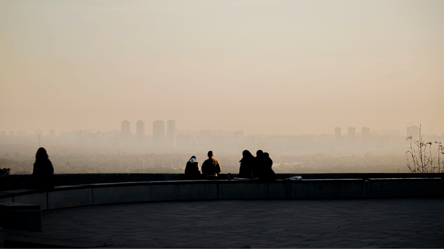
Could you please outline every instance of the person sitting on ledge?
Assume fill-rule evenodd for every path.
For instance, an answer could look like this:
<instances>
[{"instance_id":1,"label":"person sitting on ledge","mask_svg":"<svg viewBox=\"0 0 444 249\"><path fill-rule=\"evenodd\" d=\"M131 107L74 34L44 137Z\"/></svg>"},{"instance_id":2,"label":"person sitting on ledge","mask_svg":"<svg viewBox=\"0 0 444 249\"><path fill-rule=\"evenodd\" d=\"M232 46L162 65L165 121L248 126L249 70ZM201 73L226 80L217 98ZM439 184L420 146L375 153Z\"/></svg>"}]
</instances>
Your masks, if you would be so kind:
<instances>
[{"instance_id":1,"label":"person sitting on ledge","mask_svg":"<svg viewBox=\"0 0 444 249\"><path fill-rule=\"evenodd\" d=\"M257 153L256 162L256 166L253 171L254 177L256 177L262 180L269 181L275 180L276 179L276 175L274 171L272 169L273 162L268 153L261 151L263 150L258 150Z\"/></svg>"},{"instance_id":2,"label":"person sitting on ledge","mask_svg":"<svg viewBox=\"0 0 444 249\"><path fill-rule=\"evenodd\" d=\"M185 174L188 179L197 179L200 175L199 166L198 168L198 163L195 156L192 156L188 162L187 162L185 170Z\"/></svg>"},{"instance_id":3,"label":"person sitting on ledge","mask_svg":"<svg viewBox=\"0 0 444 249\"><path fill-rule=\"evenodd\" d=\"M54 187L54 181L53 177L54 173L54 169L46 151L43 147L40 147L37 152L36 155L36 160L33 167L33 184L35 188L44 189L53 189Z\"/></svg>"},{"instance_id":4,"label":"person sitting on ledge","mask_svg":"<svg viewBox=\"0 0 444 249\"><path fill-rule=\"evenodd\" d=\"M253 155L247 150L244 150L242 153L243 157L240 161L239 177L242 178L253 178L253 168L255 163L255 159Z\"/></svg>"},{"instance_id":5,"label":"person sitting on ledge","mask_svg":"<svg viewBox=\"0 0 444 249\"><path fill-rule=\"evenodd\" d=\"M213 159L213 152L209 150L208 155L209 159L205 160L203 164L202 165L202 175L205 177L217 177L220 172L221 172L221 168L217 160Z\"/></svg>"},{"instance_id":6,"label":"person sitting on ledge","mask_svg":"<svg viewBox=\"0 0 444 249\"><path fill-rule=\"evenodd\" d=\"M265 168L265 173L263 177L261 178L264 180L273 181L271 180L276 180L276 175L272 168L273 162L271 158L269 157L269 153L265 152L264 154L264 158L265 164L264 162Z\"/></svg>"}]
</instances>

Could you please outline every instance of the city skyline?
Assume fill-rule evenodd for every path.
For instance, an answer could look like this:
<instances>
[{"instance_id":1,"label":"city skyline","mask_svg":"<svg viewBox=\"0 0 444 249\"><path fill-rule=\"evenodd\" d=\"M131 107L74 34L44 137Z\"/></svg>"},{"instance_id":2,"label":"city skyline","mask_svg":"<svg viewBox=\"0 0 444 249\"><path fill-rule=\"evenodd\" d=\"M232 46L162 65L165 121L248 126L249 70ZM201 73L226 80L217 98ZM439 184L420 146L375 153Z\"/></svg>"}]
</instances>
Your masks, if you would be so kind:
<instances>
[{"instance_id":1,"label":"city skyline","mask_svg":"<svg viewBox=\"0 0 444 249\"><path fill-rule=\"evenodd\" d=\"M396 129L387 129L375 130L365 126L359 127L346 126L342 127L335 127L328 132L322 133L310 133L288 134L281 134L277 133L273 134L255 133L249 133L241 129L232 130L214 129L202 129L198 130L180 129L175 128L176 133L188 131L194 132L205 131L221 131L234 133L238 131L241 131L248 135L320 135L324 134L338 136L350 136L350 129L354 130L354 136L357 134L366 136L373 135L405 135L407 136L418 133L420 125L422 125L422 133L430 135L444 135L444 133L441 134L437 133L433 133L425 127L421 124L415 125L409 124L409 125L400 130ZM89 130L97 132L104 132L119 131L123 133L134 135L137 137L154 136L155 130L154 126L156 122L163 122L163 124L159 123L163 130L158 132L163 133L162 139L167 139L168 131L164 121L162 120L154 120L152 127L146 127L144 120L138 120L133 127L135 132L131 132L131 122L125 119L121 124L120 128L109 130L83 129L78 129L66 131L57 131L58 134L84 130ZM0 130L0 135L15 135L22 136L34 134L48 135L55 135L57 129L49 129L48 132L44 132L44 130L40 129L35 131L15 130L8 131ZM166 120L174 122L174 127L176 127L176 120ZM146 133L146 130L152 130L152 133ZM357 128L361 128L360 132L356 132ZM342 133L343 130L348 132Z\"/></svg>"},{"instance_id":2,"label":"city skyline","mask_svg":"<svg viewBox=\"0 0 444 249\"><path fill-rule=\"evenodd\" d=\"M395 130L374 131L369 127L346 127L343 134L341 127L332 127L330 134L281 135L249 134L241 130L234 131L212 130L203 130L195 131L178 129L175 120L153 120L152 125L152 134L145 132L147 123L143 120L139 120L135 123L128 120L122 120L120 130L104 131L94 131L89 129L58 133L52 128L47 135L40 130L28 135L23 131L16 133L10 132L9 136L5 131L0 131L0 144L19 144L30 146L38 144L52 148L56 146L62 148L88 148L105 152L124 151L131 154L146 153L192 153L193 151L210 150L220 151L226 154L234 154L239 150L250 148L261 149L265 148L273 153L289 155L304 153L312 154L323 153L341 155L375 153L379 154L384 153L404 153L409 144L406 140L410 136L417 141L420 126L413 125L406 127L405 131ZM444 141L444 135L429 134L422 132L426 140L432 142L436 141L440 142Z\"/></svg>"}]
</instances>

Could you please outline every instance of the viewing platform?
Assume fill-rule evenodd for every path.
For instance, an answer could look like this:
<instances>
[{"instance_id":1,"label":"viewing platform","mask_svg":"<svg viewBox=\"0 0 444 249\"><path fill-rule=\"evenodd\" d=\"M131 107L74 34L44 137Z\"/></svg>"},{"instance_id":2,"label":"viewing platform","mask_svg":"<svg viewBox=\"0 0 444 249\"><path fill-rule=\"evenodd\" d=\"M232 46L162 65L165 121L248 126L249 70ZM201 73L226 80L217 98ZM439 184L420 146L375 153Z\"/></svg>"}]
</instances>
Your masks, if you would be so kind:
<instances>
[{"instance_id":1,"label":"viewing platform","mask_svg":"<svg viewBox=\"0 0 444 249\"><path fill-rule=\"evenodd\" d=\"M48 191L32 189L11 189L16 184L26 188L32 176L22 175L3 176L0 187L8 189L0 192L0 205L5 206L4 210L12 210L11 204L22 207L21 211L17 211L19 216L30 208L25 204L32 204L34 224L23 223L21 227L4 228L6 232L5 246L25 245L43 245L68 246L62 243L74 239L76 233L86 239L77 243L79 247L103 246L158 247L169 246L180 247L179 243L185 243L190 229L202 230L204 234L211 232L218 237L216 245L203 238L187 245L199 247L232 247L244 246L242 241L250 241L247 245L255 245L251 239L246 231L257 233L268 233L276 238L292 231L309 241L308 234L317 234L315 238L331 233L330 228L323 233L317 229L325 229L326 224L315 224L322 221L330 225L336 222L349 229L346 233L353 233L353 227L363 228L358 221L362 218L369 225L377 227L373 219L381 219L381 230L384 223L390 224L390 214L397 216L397 209L408 209L406 218L417 219L413 213L436 208L434 215L442 221L444 217L442 211L444 191L443 174L298 174L303 177L300 181L287 179L295 174L277 174L279 180L271 182L227 179L227 175L222 175L218 180L183 180L184 174L75 174L71 175L56 175L56 187ZM222 234L230 238L230 221L234 227L236 222L245 223L245 228L238 227L241 238L226 241L218 236ZM444 224L437 221L436 226L430 225L432 230L436 232L430 242L430 247L436 247L436 241L443 239ZM180 234L175 238L165 239L163 243L159 238L163 238L154 227L143 225L154 221L165 234L175 231ZM87 236L81 228L88 230L90 225L100 227L102 235ZM117 242L118 233L121 229L130 231L136 229L135 235L125 234L123 241ZM305 222L307 228L296 224L289 225L281 214L281 208L289 215L288 222ZM106 212L112 221L121 216L124 221L115 220L119 229L111 229L112 225L104 217ZM64 241L57 235L64 230L56 229L59 223L67 225ZM373 212L360 213L359 208L366 210L367 205L373 206L375 218L368 215ZM103 236L113 237L109 245L97 244ZM399 205L417 205L419 210L413 210ZM168 224L177 224L177 230L167 230ZM260 247L269 247L273 244L262 243L256 244ZM334 247L348 247L343 244L336 244L329 240ZM76 223L79 215L85 219L82 223ZM215 231L204 229L206 226L215 227ZM281 245L282 246L300 247L295 244ZM164 220L159 220L156 215L163 215ZM261 228L267 221L271 228L265 227ZM41 231L35 226L41 222ZM173 210L169 218L167 209ZM134 242L127 242L128 238L133 238ZM347 223L350 215L354 220ZM70 232L69 226L77 232ZM150 242L143 240L146 235ZM292 230L293 225L300 230ZM424 215L431 218L432 213ZM59 183L68 183L63 187Z\"/></svg>"}]
</instances>

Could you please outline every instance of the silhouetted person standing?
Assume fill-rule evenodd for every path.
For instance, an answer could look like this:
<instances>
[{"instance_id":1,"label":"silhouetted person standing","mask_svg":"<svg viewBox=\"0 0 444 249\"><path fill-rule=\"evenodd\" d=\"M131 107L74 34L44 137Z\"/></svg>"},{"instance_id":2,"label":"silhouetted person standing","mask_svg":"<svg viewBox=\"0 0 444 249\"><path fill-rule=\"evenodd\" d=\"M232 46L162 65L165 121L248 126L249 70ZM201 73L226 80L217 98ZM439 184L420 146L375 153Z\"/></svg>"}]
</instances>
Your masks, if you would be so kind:
<instances>
[{"instance_id":1,"label":"silhouetted person standing","mask_svg":"<svg viewBox=\"0 0 444 249\"><path fill-rule=\"evenodd\" d=\"M208 155L209 159L205 160L205 161L202 165L202 175L206 177L208 176L212 176L217 177L218 175L221 171L220 165L219 165L218 161L212 158L213 156L213 152L209 150Z\"/></svg>"},{"instance_id":2,"label":"silhouetted person standing","mask_svg":"<svg viewBox=\"0 0 444 249\"><path fill-rule=\"evenodd\" d=\"M40 147L37 152L36 155L36 160L34 164L33 171L33 180L34 186L35 188L46 189L50 189L54 188L54 181L53 177L54 173L54 169L46 151L43 147Z\"/></svg>"},{"instance_id":3,"label":"silhouetted person standing","mask_svg":"<svg viewBox=\"0 0 444 249\"><path fill-rule=\"evenodd\" d=\"M255 165L256 161L254 157L248 150L244 150L242 154L244 156L243 157L240 161L239 177L242 178L253 178L253 169Z\"/></svg>"},{"instance_id":4,"label":"silhouetted person standing","mask_svg":"<svg viewBox=\"0 0 444 249\"><path fill-rule=\"evenodd\" d=\"M187 162L185 170L185 174L188 180L189 179L197 179L200 175L199 166L198 168L198 163L195 156L192 156L188 162Z\"/></svg>"}]
</instances>

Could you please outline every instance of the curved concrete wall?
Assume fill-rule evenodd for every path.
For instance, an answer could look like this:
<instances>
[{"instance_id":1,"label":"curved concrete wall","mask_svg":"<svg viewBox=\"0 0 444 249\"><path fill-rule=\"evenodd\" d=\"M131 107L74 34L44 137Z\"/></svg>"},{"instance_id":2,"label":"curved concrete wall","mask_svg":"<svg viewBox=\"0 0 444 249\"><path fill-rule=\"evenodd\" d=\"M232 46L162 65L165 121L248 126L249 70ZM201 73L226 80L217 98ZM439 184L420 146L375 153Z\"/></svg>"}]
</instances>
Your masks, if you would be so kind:
<instances>
[{"instance_id":1,"label":"curved concrete wall","mask_svg":"<svg viewBox=\"0 0 444 249\"><path fill-rule=\"evenodd\" d=\"M331 180L278 181L272 182L219 180L215 181L206 180L194 181L158 181L100 184L96 184L58 187L48 192L37 190L17 190L0 192L0 201L19 203L37 204L44 210L95 205L144 202L169 201L216 200L241 199L302 199L325 198L380 198L413 197L443 197L444 185L442 179L374 180L353 179L343 180Z\"/></svg>"},{"instance_id":2,"label":"curved concrete wall","mask_svg":"<svg viewBox=\"0 0 444 249\"><path fill-rule=\"evenodd\" d=\"M101 173L99 174L57 174L54 176L55 186L78 185L105 183L132 182L161 181L169 181L188 180L184 174L163 174L141 173ZM444 174L432 173L427 174L419 173L337 173L323 173L321 174L298 174L304 179L357 179L384 178L411 178L438 177L443 178ZM32 175L8 175L6 176L0 176L0 191L19 189L28 189L32 188ZM277 179L284 179L295 175L297 174L277 174ZM227 179L229 175L225 174L221 174L218 179ZM236 177L236 174L232 174L231 177Z\"/></svg>"}]
</instances>

